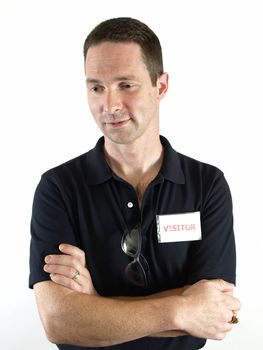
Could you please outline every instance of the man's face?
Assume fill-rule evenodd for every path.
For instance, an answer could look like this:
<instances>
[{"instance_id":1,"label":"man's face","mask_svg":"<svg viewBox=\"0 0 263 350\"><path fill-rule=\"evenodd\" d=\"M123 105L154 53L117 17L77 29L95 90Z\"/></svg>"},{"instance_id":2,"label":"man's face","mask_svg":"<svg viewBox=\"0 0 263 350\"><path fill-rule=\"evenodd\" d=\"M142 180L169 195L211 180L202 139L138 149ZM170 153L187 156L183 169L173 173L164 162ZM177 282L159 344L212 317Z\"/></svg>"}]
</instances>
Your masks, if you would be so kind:
<instances>
[{"instance_id":1,"label":"man's face","mask_svg":"<svg viewBox=\"0 0 263 350\"><path fill-rule=\"evenodd\" d=\"M154 132L159 132L159 105L160 99L165 95L163 80L167 81L167 76L157 79L157 86L152 86L152 84L149 73L143 60L140 48L136 43L119 43L105 42L96 46L92 46L88 50L85 67L88 95L88 101L91 112L97 124L103 133L105 137L116 143L123 144L127 144L132 142L143 135L149 137Z\"/></svg>"}]
</instances>

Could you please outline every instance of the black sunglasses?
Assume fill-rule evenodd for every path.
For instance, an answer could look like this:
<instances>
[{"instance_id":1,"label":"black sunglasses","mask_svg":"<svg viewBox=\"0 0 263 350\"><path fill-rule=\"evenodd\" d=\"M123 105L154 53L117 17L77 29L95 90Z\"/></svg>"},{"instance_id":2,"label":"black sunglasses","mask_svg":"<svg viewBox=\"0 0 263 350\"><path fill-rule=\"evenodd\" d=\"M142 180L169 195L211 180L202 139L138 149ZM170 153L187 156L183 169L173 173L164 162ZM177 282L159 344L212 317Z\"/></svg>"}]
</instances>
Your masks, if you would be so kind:
<instances>
[{"instance_id":1,"label":"black sunglasses","mask_svg":"<svg viewBox=\"0 0 263 350\"><path fill-rule=\"evenodd\" d=\"M141 228L139 224L130 230L126 230L123 235L121 242L121 246L124 253L134 259L126 266L125 270L125 274L129 282L130 282L137 286L142 287L148 287L148 280L149 266L145 257L141 253L142 239L141 232Z\"/></svg>"}]
</instances>

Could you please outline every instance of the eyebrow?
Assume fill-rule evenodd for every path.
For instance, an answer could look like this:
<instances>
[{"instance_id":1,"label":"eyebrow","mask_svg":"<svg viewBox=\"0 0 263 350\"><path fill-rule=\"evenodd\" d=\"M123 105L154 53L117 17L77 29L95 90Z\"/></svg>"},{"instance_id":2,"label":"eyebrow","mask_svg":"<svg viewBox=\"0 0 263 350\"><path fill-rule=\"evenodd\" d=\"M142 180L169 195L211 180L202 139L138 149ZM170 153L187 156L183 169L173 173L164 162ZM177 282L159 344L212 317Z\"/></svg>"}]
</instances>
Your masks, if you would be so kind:
<instances>
[{"instance_id":1,"label":"eyebrow","mask_svg":"<svg viewBox=\"0 0 263 350\"><path fill-rule=\"evenodd\" d=\"M96 79L88 78L86 80L87 85L88 84L94 83L97 84L101 83L101 81Z\"/></svg>"},{"instance_id":2,"label":"eyebrow","mask_svg":"<svg viewBox=\"0 0 263 350\"><path fill-rule=\"evenodd\" d=\"M136 77L133 75L129 75L125 76L120 76L115 78L114 81L125 81L136 80ZM86 81L87 84L102 84L102 81L97 79L89 78L87 78Z\"/></svg>"}]
</instances>

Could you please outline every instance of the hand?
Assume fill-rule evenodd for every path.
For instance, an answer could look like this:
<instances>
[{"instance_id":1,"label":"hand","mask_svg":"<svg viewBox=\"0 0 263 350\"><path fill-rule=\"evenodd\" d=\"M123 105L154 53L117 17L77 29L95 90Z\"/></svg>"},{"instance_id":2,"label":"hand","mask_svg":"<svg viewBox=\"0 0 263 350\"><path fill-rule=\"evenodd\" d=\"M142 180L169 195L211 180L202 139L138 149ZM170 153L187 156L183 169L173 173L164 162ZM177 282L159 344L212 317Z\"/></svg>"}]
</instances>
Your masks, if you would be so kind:
<instances>
[{"instance_id":1,"label":"hand","mask_svg":"<svg viewBox=\"0 0 263 350\"><path fill-rule=\"evenodd\" d=\"M203 280L198 282L187 289L181 294L185 299L185 303L183 308L183 312L181 316L182 328L184 330L188 333L194 336L218 340L223 339L227 333L232 329L233 325L229 323L234 313L240 309L240 304L239 300L232 296L234 285L219 279L217 280Z\"/></svg>"},{"instance_id":2,"label":"hand","mask_svg":"<svg viewBox=\"0 0 263 350\"><path fill-rule=\"evenodd\" d=\"M49 273L52 281L68 288L75 291L84 293L89 294L93 294L98 295L95 289L89 272L86 265L85 254L81 249L72 245L66 244L60 244L59 247L60 251L64 254L60 255L49 255L45 257L45 261L44 270ZM73 278L78 270L79 274L74 280Z\"/></svg>"}]
</instances>

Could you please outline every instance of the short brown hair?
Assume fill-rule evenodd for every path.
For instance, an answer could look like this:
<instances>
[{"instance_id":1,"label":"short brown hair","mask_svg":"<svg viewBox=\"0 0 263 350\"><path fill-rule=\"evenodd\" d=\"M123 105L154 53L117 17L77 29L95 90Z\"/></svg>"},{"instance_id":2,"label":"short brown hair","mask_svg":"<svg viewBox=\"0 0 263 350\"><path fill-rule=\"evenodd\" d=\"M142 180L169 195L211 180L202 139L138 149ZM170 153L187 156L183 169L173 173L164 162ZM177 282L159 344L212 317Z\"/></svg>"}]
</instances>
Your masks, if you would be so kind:
<instances>
[{"instance_id":1,"label":"short brown hair","mask_svg":"<svg viewBox=\"0 0 263 350\"><path fill-rule=\"evenodd\" d=\"M142 52L142 56L150 75L153 86L156 86L156 82L159 75L163 73L163 63L161 46L158 38L154 32L145 24L136 19L125 17L118 17L120 18L115 18L104 21L97 25L90 33L86 39L84 45L84 58L86 59L88 49L103 42L132 42L137 43L140 47Z\"/></svg>"}]
</instances>

